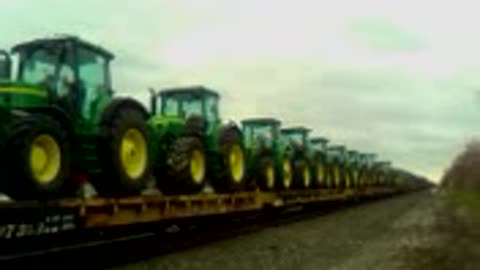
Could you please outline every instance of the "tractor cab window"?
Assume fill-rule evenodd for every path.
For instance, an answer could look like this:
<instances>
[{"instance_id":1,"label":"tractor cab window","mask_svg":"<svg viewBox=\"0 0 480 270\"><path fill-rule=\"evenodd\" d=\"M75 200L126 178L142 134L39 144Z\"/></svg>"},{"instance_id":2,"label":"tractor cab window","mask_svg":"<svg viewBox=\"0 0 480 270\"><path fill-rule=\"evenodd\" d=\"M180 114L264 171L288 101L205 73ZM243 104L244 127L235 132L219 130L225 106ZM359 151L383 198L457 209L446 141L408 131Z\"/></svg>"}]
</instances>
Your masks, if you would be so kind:
<instances>
[{"instance_id":1,"label":"tractor cab window","mask_svg":"<svg viewBox=\"0 0 480 270\"><path fill-rule=\"evenodd\" d=\"M77 52L78 69L79 89L81 93L78 95L79 101L78 99L79 104L82 104L82 114L85 118L89 118L91 114L92 106L102 94L99 92L108 90L107 70L107 59L91 50L80 47Z\"/></svg>"},{"instance_id":2,"label":"tractor cab window","mask_svg":"<svg viewBox=\"0 0 480 270\"><path fill-rule=\"evenodd\" d=\"M171 98L164 98L162 102L160 103L162 104L161 109L162 115L169 116L178 116L179 112L179 103L177 99Z\"/></svg>"},{"instance_id":3,"label":"tractor cab window","mask_svg":"<svg viewBox=\"0 0 480 270\"><path fill-rule=\"evenodd\" d=\"M192 115L198 115L203 116L202 109L202 101L196 98L188 98L190 99L185 99L182 101L181 112L181 116L185 118L186 118Z\"/></svg>"},{"instance_id":4,"label":"tractor cab window","mask_svg":"<svg viewBox=\"0 0 480 270\"><path fill-rule=\"evenodd\" d=\"M289 133L288 135L287 133L287 138L296 144L300 145L301 146L303 145L304 137L303 139L303 134L299 133Z\"/></svg>"},{"instance_id":5,"label":"tractor cab window","mask_svg":"<svg viewBox=\"0 0 480 270\"><path fill-rule=\"evenodd\" d=\"M19 79L24 82L32 84L43 84L53 89L55 88L55 73L57 65L59 59L59 55L57 50L49 50L42 47L38 47L30 50L26 50L21 52L22 69L19 75Z\"/></svg>"},{"instance_id":6,"label":"tractor cab window","mask_svg":"<svg viewBox=\"0 0 480 270\"><path fill-rule=\"evenodd\" d=\"M256 126L253 130L253 134L252 134L256 144L264 144L264 146L271 147L271 144L273 140L272 135L272 127L267 125Z\"/></svg>"},{"instance_id":7,"label":"tractor cab window","mask_svg":"<svg viewBox=\"0 0 480 270\"><path fill-rule=\"evenodd\" d=\"M213 122L218 120L218 98L216 97L211 96L206 98L206 118L208 121L209 122Z\"/></svg>"},{"instance_id":8,"label":"tractor cab window","mask_svg":"<svg viewBox=\"0 0 480 270\"><path fill-rule=\"evenodd\" d=\"M251 125L246 125L244 129L244 135L245 145L250 146L251 146L253 142L252 137L253 139L253 129Z\"/></svg>"}]
</instances>

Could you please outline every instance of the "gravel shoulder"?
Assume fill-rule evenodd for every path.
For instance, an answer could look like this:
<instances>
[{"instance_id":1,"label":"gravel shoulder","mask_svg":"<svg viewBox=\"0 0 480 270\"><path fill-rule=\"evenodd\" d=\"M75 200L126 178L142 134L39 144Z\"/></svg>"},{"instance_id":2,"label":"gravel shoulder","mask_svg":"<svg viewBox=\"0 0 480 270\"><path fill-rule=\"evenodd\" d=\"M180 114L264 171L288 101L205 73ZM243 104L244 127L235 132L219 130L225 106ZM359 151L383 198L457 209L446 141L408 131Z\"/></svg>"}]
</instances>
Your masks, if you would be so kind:
<instances>
[{"instance_id":1,"label":"gravel shoulder","mask_svg":"<svg viewBox=\"0 0 480 270\"><path fill-rule=\"evenodd\" d=\"M422 228L430 226L433 221L432 195L428 192L405 195L346 208L328 214L275 227L269 227L257 232L245 234L170 254L163 255L127 265L114 267L117 269L259 269L405 269L403 252L405 243L418 238L417 232Z\"/></svg>"}]
</instances>

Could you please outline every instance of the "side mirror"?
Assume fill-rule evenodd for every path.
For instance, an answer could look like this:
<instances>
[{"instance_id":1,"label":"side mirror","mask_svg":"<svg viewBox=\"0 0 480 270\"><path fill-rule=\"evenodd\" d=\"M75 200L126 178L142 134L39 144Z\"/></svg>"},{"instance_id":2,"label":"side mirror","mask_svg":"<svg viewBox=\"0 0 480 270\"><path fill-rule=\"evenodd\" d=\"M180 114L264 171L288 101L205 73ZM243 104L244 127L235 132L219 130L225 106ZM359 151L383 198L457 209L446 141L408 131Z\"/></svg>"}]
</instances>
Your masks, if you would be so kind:
<instances>
[{"instance_id":1,"label":"side mirror","mask_svg":"<svg viewBox=\"0 0 480 270\"><path fill-rule=\"evenodd\" d=\"M9 55L6 51L2 50L0 50L0 79L10 79L11 71L11 59Z\"/></svg>"}]
</instances>

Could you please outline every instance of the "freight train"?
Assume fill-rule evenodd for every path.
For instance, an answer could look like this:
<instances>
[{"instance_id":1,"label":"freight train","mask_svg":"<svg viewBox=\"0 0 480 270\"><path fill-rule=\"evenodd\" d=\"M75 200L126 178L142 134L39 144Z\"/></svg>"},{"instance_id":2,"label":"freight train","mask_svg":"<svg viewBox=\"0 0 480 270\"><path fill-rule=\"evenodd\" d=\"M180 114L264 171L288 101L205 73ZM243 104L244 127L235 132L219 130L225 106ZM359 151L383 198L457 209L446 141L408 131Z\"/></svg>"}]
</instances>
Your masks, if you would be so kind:
<instances>
[{"instance_id":1,"label":"freight train","mask_svg":"<svg viewBox=\"0 0 480 270\"><path fill-rule=\"evenodd\" d=\"M260 208L266 204L276 205L291 202L306 202L370 193L392 193L424 187L413 180L419 178L394 167L388 162L377 160L375 155L347 149L341 145L333 145L325 138L311 135L312 129L301 126L283 126L281 120L270 117L243 119L240 124L223 121L219 112L220 94L204 86L190 86L158 90L150 88L150 105L146 106L131 97L114 96L110 65L115 56L105 49L74 36L56 36L19 43L10 52L0 51L0 145L2 156L0 164L0 191L9 199L0 205L1 210L42 211L41 219L49 218L44 212L72 213L83 218L80 226L90 227L145 222L171 217L202 215ZM93 193L87 196L84 186L92 187ZM4 225L21 223L3 221ZM27 201L34 204L22 207Z\"/></svg>"}]
</instances>

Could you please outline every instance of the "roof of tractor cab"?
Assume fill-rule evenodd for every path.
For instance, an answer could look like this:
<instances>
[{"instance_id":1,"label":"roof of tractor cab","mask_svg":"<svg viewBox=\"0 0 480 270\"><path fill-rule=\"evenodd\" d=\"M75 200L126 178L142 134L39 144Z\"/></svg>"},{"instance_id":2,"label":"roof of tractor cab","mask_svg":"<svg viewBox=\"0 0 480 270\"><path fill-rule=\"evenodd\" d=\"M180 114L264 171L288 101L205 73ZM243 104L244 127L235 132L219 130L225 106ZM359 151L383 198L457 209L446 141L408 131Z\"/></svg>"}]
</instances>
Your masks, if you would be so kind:
<instances>
[{"instance_id":1,"label":"roof of tractor cab","mask_svg":"<svg viewBox=\"0 0 480 270\"><path fill-rule=\"evenodd\" d=\"M281 129L281 132L287 134L303 132L309 133L307 132L313 131L310 129L302 126L299 126L295 127L290 127Z\"/></svg>"},{"instance_id":2,"label":"roof of tractor cab","mask_svg":"<svg viewBox=\"0 0 480 270\"><path fill-rule=\"evenodd\" d=\"M242 120L242 124L247 124L245 125L251 124L256 125L254 124L263 125L269 125L271 124L276 125L280 125L281 123L281 121L277 119L273 118L263 117L265 118L250 118Z\"/></svg>"},{"instance_id":3,"label":"roof of tractor cab","mask_svg":"<svg viewBox=\"0 0 480 270\"><path fill-rule=\"evenodd\" d=\"M334 151L338 150L342 151L346 150L346 147L342 145L332 145L328 147L328 150L332 150Z\"/></svg>"},{"instance_id":4,"label":"roof of tractor cab","mask_svg":"<svg viewBox=\"0 0 480 270\"><path fill-rule=\"evenodd\" d=\"M315 138L311 138L310 141L310 142L315 144L316 143L325 143L329 142L329 139L328 139L324 137L313 137Z\"/></svg>"},{"instance_id":5,"label":"roof of tractor cab","mask_svg":"<svg viewBox=\"0 0 480 270\"><path fill-rule=\"evenodd\" d=\"M218 93L203 86L188 86L186 87L179 87L164 89L158 91L157 95L163 97L182 95L199 97L204 96L212 96L218 98L219 98L219 94Z\"/></svg>"},{"instance_id":6,"label":"roof of tractor cab","mask_svg":"<svg viewBox=\"0 0 480 270\"><path fill-rule=\"evenodd\" d=\"M15 52L24 49L50 43L50 44L54 43L73 42L78 44L104 56L111 60L114 58L114 54L102 47L94 44L75 36L67 35L59 35L49 38L40 38L25 42L20 43L16 45L12 48L12 52Z\"/></svg>"}]
</instances>

